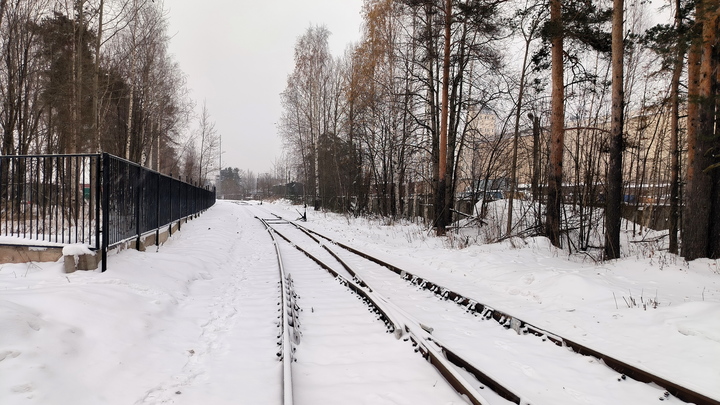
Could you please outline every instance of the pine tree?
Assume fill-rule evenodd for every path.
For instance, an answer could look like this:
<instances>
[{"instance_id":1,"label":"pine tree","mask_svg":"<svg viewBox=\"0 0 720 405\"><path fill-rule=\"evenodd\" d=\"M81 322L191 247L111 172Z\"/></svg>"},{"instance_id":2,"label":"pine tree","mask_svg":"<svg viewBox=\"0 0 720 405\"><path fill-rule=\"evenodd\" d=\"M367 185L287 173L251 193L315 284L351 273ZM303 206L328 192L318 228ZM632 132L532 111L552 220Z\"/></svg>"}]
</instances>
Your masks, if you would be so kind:
<instances>
[{"instance_id":1,"label":"pine tree","mask_svg":"<svg viewBox=\"0 0 720 405\"><path fill-rule=\"evenodd\" d=\"M605 215L605 239L604 256L606 260L620 258L620 236L622 189L622 161L624 114L624 76L623 72L624 54L624 26L623 22L624 16L624 0L614 0L612 24L612 123L609 146L609 163L607 179L607 195Z\"/></svg>"},{"instance_id":2,"label":"pine tree","mask_svg":"<svg viewBox=\"0 0 720 405\"><path fill-rule=\"evenodd\" d=\"M550 158L548 176L547 204L545 230L546 234L554 246L561 247L561 209L563 198L562 187L563 177L564 129L564 67L565 41L580 43L597 51L610 52L610 39L608 33L602 30L602 24L608 21L611 11L599 8L588 0L550 0L550 18L541 31L542 38L551 45L551 82L552 80L550 131ZM547 53L546 48L535 55L533 60L538 67L547 67Z\"/></svg>"},{"instance_id":3,"label":"pine tree","mask_svg":"<svg viewBox=\"0 0 720 405\"><path fill-rule=\"evenodd\" d=\"M696 8L696 35L690 49L688 76L689 85L688 124L688 165L687 170L686 213L683 217L683 237L682 256L689 260L706 257L713 258L720 257L718 238L720 231L720 192L720 171L713 168L717 160L715 156L720 148L720 137L716 129L717 113L717 95L718 40L719 0L698 0Z\"/></svg>"}]
</instances>

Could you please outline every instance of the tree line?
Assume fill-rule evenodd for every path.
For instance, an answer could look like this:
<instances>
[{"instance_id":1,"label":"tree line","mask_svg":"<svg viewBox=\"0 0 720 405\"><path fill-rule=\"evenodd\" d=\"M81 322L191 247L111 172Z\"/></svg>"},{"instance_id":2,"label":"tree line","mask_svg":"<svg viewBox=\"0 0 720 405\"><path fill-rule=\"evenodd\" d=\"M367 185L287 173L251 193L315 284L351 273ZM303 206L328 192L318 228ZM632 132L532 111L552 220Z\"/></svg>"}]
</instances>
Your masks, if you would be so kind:
<instances>
[{"instance_id":1,"label":"tree line","mask_svg":"<svg viewBox=\"0 0 720 405\"><path fill-rule=\"evenodd\" d=\"M216 169L219 138L205 104L197 118L194 113L195 106L188 93L184 73L168 52L167 16L161 1L145 0L0 0L0 103L1 155L94 153L107 152L161 172L201 185L206 185ZM197 126L193 131L188 131L189 126Z\"/></svg>"},{"instance_id":2,"label":"tree line","mask_svg":"<svg viewBox=\"0 0 720 405\"><path fill-rule=\"evenodd\" d=\"M547 0L365 0L362 39L337 58L328 49L329 30L322 26L310 26L295 45L295 67L281 96L283 111L278 127L285 144L287 171L305 184L305 192L317 206L356 213L374 212L391 217L409 215L409 205L420 193L430 196L424 205L432 207L431 221L438 234L444 234L461 199L488 201L487 192L502 187L507 194L507 222L502 237L524 234L546 235L554 245L578 251L597 251L605 260L619 257L622 216L643 204L657 217L667 218L669 250L690 259L720 256L720 136L718 132L719 0L671 0L661 7L638 0ZM528 209L534 209L536 221L525 222Z\"/></svg>"}]
</instances>

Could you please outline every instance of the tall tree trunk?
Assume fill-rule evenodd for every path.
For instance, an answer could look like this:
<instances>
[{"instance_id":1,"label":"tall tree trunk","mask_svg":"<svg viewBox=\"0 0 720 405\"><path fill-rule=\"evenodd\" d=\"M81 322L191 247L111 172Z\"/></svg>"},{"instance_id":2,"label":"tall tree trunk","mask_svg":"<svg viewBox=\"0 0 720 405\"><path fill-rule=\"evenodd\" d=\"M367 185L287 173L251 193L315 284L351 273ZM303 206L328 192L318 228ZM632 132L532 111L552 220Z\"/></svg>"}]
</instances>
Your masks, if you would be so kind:
<instances>
[{"instance_id":1,"label":"tall tree trunk","mask_svg":"<svg viewBox=\"0 0 720 405\"><path fill-rule=\"evenodd\" d=\"M720 29L720 13L719 6L716 1L715 6L715 33L713 59L715 75L714 89L715 117L715 132L713 140L712 153L711 157L714 161L713 166L704 170L712 176L713 181L712 192L712 206L710 215L711 221L710 227L709 258L714 259L720 258L720 222L720 68L720 37L719 33Z\"/></svg>"},{"instance_id":2,"label":"tall tree trunk","mask_svg":"<svg viewBox=\"0 0 720 405\"><path fill-rule=\"evenodd\" d=\"M6 49L2 50L7 54L4 55L7 79L5 85L4 93L6 94L3 108L0 112L3 126L2 137L2 144L0 152L3 155L10 155L15 154L15 135L14 131L18 114L16 110L16 105L17 93L21 90L16 88L15 71L17 67L15 58L13 56L12 49L19 37L15 32L15 28L9 26L6 41ZM3 169L2 184L8 184L7 169ZM10 20L7 25L12 25L14 21Z\"/></svg>"},{"instance_id":3,"label":"tall tree trunk","mask_svg":"<svg viewBox=\"0 0 720 405\"><path fill-rule=\"evenodd\" d=\"M532 183L531 181L532 197L533 201L541 201L540 184L541 173L540 154L540 118L533 114L529 114L529 118L533 121L532 137L533 135L532 158Z\"/></svg>"},{"instance_id":4,"label":"tall tree trunk","mask_svg":"<svg viewBox=\"0 0 720 405\"><path fill-rule=\"evenodd\" d=\"M6 6L7 2L7 0L0 0L0 28L2 25L2 23Z\"/></svg>"},{"instance_id":5,"label":"tall tree trunk","mask_svg":"<svg viewBox=\"0 0 720 405\"><path fill-rule=\"evenodd\" d=\"M310 123L311 133L310 137L312 141L313 172L313 202L315 210L319 210L321 206L320 177L320 159L319 155L320 149L321 125L322 125L320 115L320 101L316 98L320 96L320 89L315 86L312 86L311 107L310 105L312 119Z\"/></svg>"},{"instance_id":6,"label":"tall tree trunk","mask_svg":"<svg viewBox=\"0 0 720 405\"><path fill-rule=\"evenodd\" d=\"M508 200L508 216L506 230L506 234L510 235L512 231L513 214L515 193L517 188L517 161L520 126L520 121L522 110L522 103L524 94L526 73L527 69L527 61L529 54L531 41L532 37L526 38L523 62L521 72L515 116L515 125L513 141L513 146L511 166L510 189L510 194Z\"/></svg>"},{"instance_id":7,"label":"tall tree trunk","mask_svg":"<svg viewBox=\"0 0 720 405\"><path fill-rule=\"evenodd\" d=\"M715 117L714 109L715 105L713 89L715 78L714 71L715 65L713 55L714 44L717 39L717 0L706 0L698 3L697 18L702 33L699 44L694 43L691 50L691 56L701 59L699 67L690 66L689 70L694 69L693 73L697 72L697 79L690 77L691 82L697 80L697 96L689 95L691 105L695 104L697 109L697 124L696 131L688 131L688 147L687 194L686 209L692 215L684 215L683 249L682 254L688 261L710 256L710 234L712 219L712 174L703 171L713 163L708 153L713 144L715 133L714 129Z\"/></svg>"},{"instance_id":8,"label":"tall tree trunk","mask_svg":"<svg viewBox=\"0 0 720 405\"><path fill-rule=\"evenodd\" d=\"M93 75L92 104L92 131L94 152L101 152L100 129L100 124L99 101L100 97L99 90L100 64L100 53L102 41L104 9L104 0L100 0L98 7L99 7L98 26L95 41L95 59Z\"/></svg>"},{"instance_id":9,"label":"tall tree trunk","mask_svg":"<svg viewBox=\"0 0 720 405\"><path fill-rule=\"evenodd\" d=\"M448 137L449 95L450 48L452 0L445 0L444 43L443 68L442 86L441 119L439 142L439 167L438 184L436 200L437 205L436 210L436 231L438 236L445 235L447 223L445 210L447 208L445 203L446 197L445 195L447 186L447 141Z\"/></svg>"},{"instance_id":10,"label":"tall tree trunk","mask_svg":"<svg viewBox=\"0 0 720 405\"><path fill-rule=\"evenodd\" d=\"M623 80L624 76L623 68L624 54L623 36L624 0L614 0L613 5L612 41L612 119L611 136L609 148L609 164L607 178L607 194L605 218L605 235L604 258L608 260L620 258L620 235L622 192L622 163L624 104Z\"/></svg>"},{"instance_id":11,"label":"tall tree trunk","mask_svg":"<svg viewBox=\"0 0 720 405\"><path fill-rule=\"evenodd\" d=\"M671 83L671 92L670 96L671 110L670 145L671 162L670 175L670 200L669 229L669 252L674 254L678 253L679 186L680 182L679 145L679 95L680 81L683 69L683 61L685 53L685 48L684 44L681 40L676 50ZM679 31L683 20L682 9L680 0L675 0L675 28Z\"/></svg>"},{"instance_id":12,"label":"tall tree trunk","mask_svg":"<svg viewBox=\"0 0 720 405\"><path fill-rule=\"evenodd\" d=\"M431 2L427 2L424 9L425 17L425 38L427 70L427 98L428 102L427 109L430 122L432 186L434 212L424 214L427 219L433 214L433 225L436 225L440 214L440 204L442 200L438 200L439 193L438 189L439 169L439 139L438 106L439 102L438 97L438 92L436 88L436 75L435 73L438 55L433 32L434 7Z\"/></svg>"},{"instance_id":13,"label":"tall tree trunk","mask_svg":"<svg viewBox=\"0 0 720 405\"><path fill-rule=\"evenodd\" d=\"M76 146L77 142L79 122L79 72L79 53L80 45L79 41L80 35L80 30L77 18L72 18L73 36L71 51L71 80L70 115L69 132L70 130L70 138L62 152L72 154L77 152ZM73 5L73 10L77 10L79 7L77 0Z\"/></svg>"},{"instance_id":14,"label":"tall tree trunk","mask_svg":"<svg viewBox=\"0 0 720 405\"><path fill-rule=\"evenodd\" d=\"M695 159L695 145L697 137L699 121L699 85L701 50L699 36L700 23L697 21L693 27L692 42L688 51L688 85L687 96L688 100L687 111L687 143L686 182L686 186L683 193L686 199L682 217L681 232L682 247L681 248L681 253L684 257L687 250L692 243L693 238L692 221L695 220L688 215L691 202L690 196L690 182L695 173L692 169Z\"/></svg>"},{"instance_id":15,"label":"tall tree trunk","mask_svg":"<svg viewBox=\"0 0 720 405\"><path fill-rule=\"evenodd\" d=\"M465 95L465 72L470 61L467 51L468 35L467 23L462 26L462 34L457 42L457 53L454 57L456 72L451 81L448 73L448 120L447 139L445 195L444 213L446 225L452 223L453 212L455 205L455 198L458 184L458 168L464 148L464 130L460 131L461 115L463 111L463 101L471 98Z\"/></svg>"},{"instance_id":16,"label":"tall tree trunk","mask_svg":"<svg viewBox=\"0 0 720 405\"><path fill-rule=\"evenodd\" d=\"M138 14L137 0L133 0L133 18L131 30L130 70L129 85L128 108L126 135L124 155L125 159L130 160L131 158L131 149L133 134L133 112L136 87L136 64L137 48L136 35Z\"/></svg>"},{"instance_id":17,"label":"tall tree trunk","mask_svg":"<svg viewBox=\"0 0 720 405\"><path fill-rule=\"evenodd\" d=\"M550 157L548 179L548 190L546 214L546 234L554 246L561 247L560 227L561 217L564 140L564 80L563 51L563 28L561 0L550 0L550 18L553 31L551 57L552 66L551 71L552 89L551 93L550 152Z\"/></svg>"}]
</instances>

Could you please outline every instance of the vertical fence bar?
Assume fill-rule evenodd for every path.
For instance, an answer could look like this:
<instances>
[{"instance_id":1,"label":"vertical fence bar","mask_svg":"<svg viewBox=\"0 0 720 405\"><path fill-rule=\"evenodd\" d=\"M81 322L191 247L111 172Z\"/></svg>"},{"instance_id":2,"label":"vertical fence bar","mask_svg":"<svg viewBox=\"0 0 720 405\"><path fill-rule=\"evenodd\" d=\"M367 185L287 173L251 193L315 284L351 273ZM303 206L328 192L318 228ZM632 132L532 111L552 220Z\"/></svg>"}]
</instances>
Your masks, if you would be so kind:
<instances>
[{"instance_id":1,"label":"vertical fence bar","mask_svg":"<svg viewBox=\"0 0 720 405\"><path fill-rule=\"evenodd\" d=\"M4 181L5 175L5 165L6 159L4 156L0 156L0 212L6 213L0 217L0 234L4 235L7 228L7 217L6 196L5 186L6 182Z\"/></svg>"},{"instance_id":2,"label":"vertical fence bar","mask_svg":"<svg viewBox=\"0 0 720 405\"><path fill-rule=\"evenodd\" d=\"M7 215L8 211L6 203L7 201L6 194L6 189L5 174L6 170L5 169L7 160L4 156L0 156L0 210L6 214L2 216L1 215L0 219L3 225L0 230L0 234L6 235L7 227Z\"/></svg>"},{"instance_id":3,"label":"vertical fence bar","mask_svg":"<svg viewBox=\"0 0 720 405\"><path fill-rule=\"evenodd\" d=\"M101 158L102 172L102 185L104 189L102 193L102 246L101 250L102 270L104 273L107 269L107 257L109 242L109 210L110 212L109 203L109 166L110 162L108 153L103 153Z\"/></svg>"},{"instance_id":4,"label":"vertical fence bar","mask_svg":"<svg viewBox=\"0 0 720 405\"><path fill-rule=\"evenodd\" d=\"M75 157L70 160L71 168L71 173L74 168L74 179L71 179L70 185L71 189L71 213L70 218L73 223L70 226L70 230L74 225L75 231L75 242L78 242L80 235L79 229L80 223L80 217L81 201L78 196L80 187L79 188L80 176L80 157ZM69 242L70 240L71 233L69 236Z\"/></svg>"},{"instance_id":5,"label":"vertical fence bar","mask_svg":"<svg viewBox=\"0 0 720 405\"><path fill-rule=\"evenodd\" d=\"M42 212L41 219L42 217L42 240L45 240L47 225L46 220L47 204L47 179L46 166L47 168L46 158L38 158L38 163L42 162L42 168L38 170L38 175L39 199L42 205L38 207L38 212ZM40 172L42 172L42 180L40 177Z\"/></svg>"},{"instance_id":6,"label":"vertical fence bar","mask_svg":"<svg viewBox=\"0 0 720 405\"><path fill-rule=\"evenodd\" d=\"M169 193L170 197L169 204L170 209L169 224L170 222L169 229L169 236L173 235L172 234L172 224L174 220L176 214L175 213L175 201L174 194L175 186L176 182L172 178L169 183Z\"/></svg>"},{"instance_id":7,"label":"vertical fence bar","mask_svg":"<svg viewBox=\"0 0 720 405\"><path fill-rule=\"evenodd\" d=\"M97 250L101 250L101 238L100 240L101 232L101 195L103 194L101 189L102 183L102 167L101 165L103 161L99 155L95 157L96 163L95 165L96 169L96 176L95 200L96 204L95 205L95 246ZM103 211L103 218L107 215L107 211ZM103 238L104 240L104 233Z\"/></svg>"},{"instance_id":8,"label":"vertical fence bar","mask_svg":"<svg viewBox=\"0 0 720 405\"><path fill-rule=\"evenodd\" d=\"M160 232L161 220L160 216L161 210L160 198L161 190L161 177L159 173L155 173L156 184L155 201L156 209L155 234L156 234L155 238L156 246L160 246Z\"/></svg>"},{"instance_id":9,"label":"vertical fence bar","mask_svg":"<svg viewBox=\"0 0 720 405\"><path fill-rule=\"evenodd\" d=\"M140 190L141 184L141 180L139 175L135 175L133 183L134 183L135 195L134 194L135 206L134 212L135 220L135 232L137 236L136 239L136 250L140 250L141 222L140 214L141 194ZM136 174L141 174L140 172Z\"/></svg>"},{"instance_id":10,"label":"vertical fence bar","mask_svg":"<svg viewBox=\"0 0 720 405\"><path fill-rule=\"evenodd\" d=\"M54 162L53 171L55 175L55 182L51 186L54 190L55 203L51 205L51 209L55 215L55 219L54 223L55 227L54 233L55 237L55 242L58 242L58 217L59 195L60 190L59 183L60 185L59 163L59 157L55 157Z\"/></svg>"},{"instance_id":11,"label":"vertical fence bar","mask_svg":"<svg viewBox=\"0 0 720 405\"><path fill-rule=\"evenodd\" d=\"M65 244L65 233L67 217L66 217L68 202L68 193L65 185L67 181L66 160L60 157L58 158L59 164L58 172L60 176L58 186L60 193L60 201L58 207L60 221L59 225L60 225L59 231L61 239L61 243Z\"/></svg>"},{"instance_id":12,"label":"vertical fence bar","mask_svg":"<svg viewBox=\"0 0 720 405\"><path fill-rule=\"evenodd\" d=\"M8 164L8 182L9 188L8 195L10 206L10 235L13 236L14 234L15 209L14 196L14 176L15 178L14 171L15 171L14 167L16 164L13 160L9 166Z\"/></svg>"},{"instance_id":13,"label":"vertical fence bar","mask_svg":"<svg viewBox=\"0 0 720 405\"><path fill-rule=\"evenodd\" d=\"M15 172L15 168L16 164L13 160L13 164L9 165L9 182L10 186L9 195L11 207L10 210L10 214L12 217L10 223L11 227L10 230L10 235L13 236L14 234L15 208L16 205L14 201L15 199L14 184Z\"/></svg>"},{"instance_id":14,"label":"vertical fence bar","mask_svg":"<svg viewBox=\"0 0 720 405\"><path fill-rule=\"evenodd\" d=\"M35 192L34 181L35 172L34 167L34 159L31 157L26 158L27 163L26 180L26 196L25 207L27 214L27 218L26 218L28 230L25 237L32 239L34 232L34 221L35 217L33 213L35 197L34 192Z\"/></svg>"},{"instance_id":15,"label":"vertical fence bar","mask_svg":"<svg viewBox=\"0 0 720 405\"><path fill-rule=\"evenodd\" d=\"M23 170L21 170L19 177L22 177L20 181L21 190L20 193L20 198L22 214L22 233L23 237L27 237L27 200L26 196L27 178L27 157L22 159L23 165L22 163Z\"/></svg>"},{"instance_id":16,"label":"vertical fence bar","mask_svg":"<svg viewBox=\"0 0 720 405\"><path fill-rule=\"evenodd\" d=\"M81 229L80 234L81 242L86 244L86 225L87 227L86 218L86 209L85 192L86 172L86 160L84 157L79 159L80 161L80 171L79 169L81 179L79 182L78 192L80 200L80 204L81 208L80 213L80 223Z\"/></svg>"},{"instance_id":17,"label":"vertical fence bar","mask_svg":"<svg viewBox=\"0 0 720 405\"><path fill-rule=\"evenodd\" d=\"M41 184L40 180L41 164L42 159L40 157L36 157L36 175L35 182L36 186L35 207L35 215L36 225L35 223L36 232L35 239L39 239L40 225L40 212L41 190Z\"/></svg>"}]
</instances>

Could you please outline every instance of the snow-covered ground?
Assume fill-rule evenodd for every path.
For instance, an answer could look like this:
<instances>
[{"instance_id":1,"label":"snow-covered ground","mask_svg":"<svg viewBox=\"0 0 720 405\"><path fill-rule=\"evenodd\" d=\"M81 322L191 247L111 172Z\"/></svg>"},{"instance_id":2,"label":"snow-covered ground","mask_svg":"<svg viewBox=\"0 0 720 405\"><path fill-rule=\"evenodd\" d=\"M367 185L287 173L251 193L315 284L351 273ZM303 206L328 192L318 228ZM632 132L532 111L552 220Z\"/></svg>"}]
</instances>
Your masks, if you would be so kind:
<instances>
[{"instance_id":1,"label":"snow-covered ground","mask_svg":"<svg viewBox=\"0 0 720 405\"><path fill-rule=\"evenodd\" d=\"M279 402L281 365L275 358L277 330L277 272L274 251L254 214L258 209L222 201L186 226L155 252L124 251L109 258L109 271L64 273L62 263L0 264L0 404L273 404ZM308 211L308 226L486 304L648 370L720 400L720 262L711 260L686 261L655 249L636 247L626 259L603 263L568 256L539 238L456 248L451 239L432 237L420 225L372 220ZM280 203L261 206L292 219L298 216L296 208ZM304 370L322 380L323 366ZM398 397L393 403L409 403Z\"/></svg>"}]
</instances>

